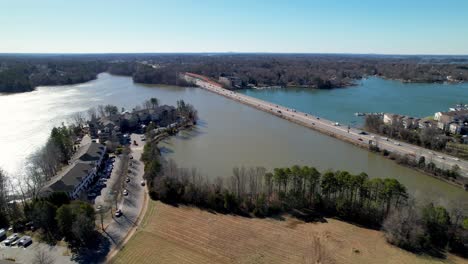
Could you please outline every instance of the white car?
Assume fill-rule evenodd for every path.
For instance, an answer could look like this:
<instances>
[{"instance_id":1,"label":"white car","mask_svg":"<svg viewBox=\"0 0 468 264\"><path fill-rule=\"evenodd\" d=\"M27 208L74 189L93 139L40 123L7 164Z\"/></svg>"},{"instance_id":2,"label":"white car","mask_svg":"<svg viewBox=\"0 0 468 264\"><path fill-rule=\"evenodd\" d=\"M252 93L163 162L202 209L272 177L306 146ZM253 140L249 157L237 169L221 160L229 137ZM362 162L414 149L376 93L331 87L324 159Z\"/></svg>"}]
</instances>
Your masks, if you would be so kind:
<instances>
[{"instance_id":1,"label":"white car","mask_svg":"<svg viewBox=\"0 0 468 264\"><path fill-rule=\"evenodd\" d=\"M128 191L125 189L124 188L123 194L124 196L128 196Z\"/></svg>"},{"instance_id":2,"label":"white car","mask_svg":"<svg viewBox=\"0 0 468 264\"><path fill-rule=\"evenodd\" d=\"M20 236L16 233L13 234L7 238L4 242L5 246L11 246L19 237Z\"/></svg>"},{"instance_id":3,"label":"white car","mask_svg":"<svg viewBox=\"0 0 468 264\"><path fill-rule=\"evenodd\" d=\"M119 210L116 210L115 215L116 217L120 217L122 214L122 213L121 209L117 209Z\"/></svg>"}]
</instances>

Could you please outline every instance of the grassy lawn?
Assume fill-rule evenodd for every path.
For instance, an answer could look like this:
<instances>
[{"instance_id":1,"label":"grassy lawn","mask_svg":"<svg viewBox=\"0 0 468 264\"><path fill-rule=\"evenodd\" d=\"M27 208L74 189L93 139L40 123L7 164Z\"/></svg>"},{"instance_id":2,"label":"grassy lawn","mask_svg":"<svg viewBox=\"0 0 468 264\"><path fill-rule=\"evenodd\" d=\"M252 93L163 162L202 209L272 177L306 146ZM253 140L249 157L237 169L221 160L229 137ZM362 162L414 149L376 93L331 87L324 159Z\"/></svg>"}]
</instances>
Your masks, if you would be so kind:
<instances>
[{"instance_id":1,"label":"grassy lawn","mask_svg":"<svg viewBox=\"0 0 468 264\"><path fill-rule=\"evenodd\" d=\"M147 211L140 228L114 260L115 263L298 263L361 263L468 263L468 261L450 255L447 260L441 260L415 255L392 246L386 242L381 232L362 228L343 222L332 219L327 219L327 223L306 223L287 217L283 220L265 219L252 219L235 216L215 214L193 208L181 207L177 208L150 200Z\"/></svg>"}]
</instances>

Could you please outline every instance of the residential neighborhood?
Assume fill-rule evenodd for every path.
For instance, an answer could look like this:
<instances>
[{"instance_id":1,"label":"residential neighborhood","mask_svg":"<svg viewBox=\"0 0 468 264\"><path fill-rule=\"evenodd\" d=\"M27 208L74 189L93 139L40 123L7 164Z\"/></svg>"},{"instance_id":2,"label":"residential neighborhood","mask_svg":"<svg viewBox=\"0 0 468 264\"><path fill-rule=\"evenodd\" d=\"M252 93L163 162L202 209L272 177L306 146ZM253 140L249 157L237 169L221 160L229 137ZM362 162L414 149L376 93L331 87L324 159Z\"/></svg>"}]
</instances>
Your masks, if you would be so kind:
<instances>
[{"instance_id":1,"label":"residential neighborhood","mask_svg":"<svg viewBox=\"0 0 468 264\"><path fill-rule=\"evenodd\" d=\"M437 128L445 132L455 135L460 135L464 138L465 142L463 143L468 143L465 136L468 134L468 109L464 108L452 108L448 111L444 112L436 112L433 118L429 117L423 118L419 118L397 114L387 113L383 114L383 120L384 124L390 125L397 124L401 124L404 128L409 129Z\"/></svg>"}]
</instances>

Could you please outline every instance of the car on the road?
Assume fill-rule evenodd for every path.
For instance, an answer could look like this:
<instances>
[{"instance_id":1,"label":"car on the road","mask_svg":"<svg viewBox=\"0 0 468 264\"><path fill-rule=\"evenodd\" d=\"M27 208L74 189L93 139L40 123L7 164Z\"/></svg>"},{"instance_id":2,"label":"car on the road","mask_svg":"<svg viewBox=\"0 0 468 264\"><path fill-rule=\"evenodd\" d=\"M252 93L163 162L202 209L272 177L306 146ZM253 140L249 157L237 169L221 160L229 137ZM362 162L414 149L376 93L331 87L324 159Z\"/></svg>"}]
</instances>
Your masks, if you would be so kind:
<instances>
[{"instance_id":1,"label":"car on the road","mask_svg":"<svg viewBox=\"0 0 468 264\"><path fill-rule=\"evenodd\" d=\"M319 118L321 117L316 117L317 120L321 119Z\"/></svg>"},{"instance_id":2,"label":"car on the road","mask_svg":"<svg viewBox=\"0 0 468 264\"><path fill-rule=\"evenodd\" d=\"M438 155L437 157L440 159L446 159L442 156Z\"/></svg>"},{"instance_id":3,"label":"car on the road","mask_svg":"<svg viewBox=\"0 0 468 264\"><path fill-rule=\"evenodd\" d=\"M98 209L98 211L102 209L103 208L102 205L98 205L96 208L97 211Z\"/></svg>"},{"instance_id":4,"label":"car on the road","mask_svg":"<svg viewBox=\"0 0 468 264\"><path fill-rule=\"evenodd\" d=\"M390 140L386 137L382 137L382 140L387 141L388 141Z\"/></svg>"},{"instance_id":5,"label":"car on the road","mask_svg":"<svg viewBox=\"0 0 468 264\"><path fill-rule=\"evenodd\" d=\"M122 213L121 209L117 209L119 210L116 210L115 215L116 217L120 217L122 214Z\"/></svg>"},{"instance_id":6,"label":"car on the road","mask_svg":"<svg viewBox=\"0 0 468 264\"><path fill-rule=\"evenodd\" d=\"M277 113L281 114L282 113L279 109L277 112Z\"/></svg>"},{"instance_id":7,"label":"car on the road","mask_svg":"<svg viewBox=\"0 0 468 264\"><path fill-rule=\"evenodd\" d=\"M146 140L146 136L144 135L142 135L141 138L142 141L145 141Z\"/></svg>"},{"instance_id":8,"label":"car on the road","mask_svg":"<svg viewBox=\"0 0 468 264\"><path fill-rule=\"evenodd\" d=\"M145 181L141 181L141 186L145 186Z\"/></svg>"},{"instance_id":9,"label":"car on the road","mask_svg":"<svg viewBox=\"0 0 468 264\"><path fill-rule=\"evenodd\" d=\"M358 138L359 141L363 141L363 139L362 138Z\"/></svg>"},{"instance_id":10,"label":"car on the road","mask_svg":"<svg viewBox=\"0 0 468 264\"><path fill-rule=\"evenodd\" d=\"M340 126L340 125L337 121L336 123L335 121L334 126Z\"/></svg>"},{"instance_id":11,"label":"car on the road","mask_svg":"<svg viewBox=\"0 0 468 264\"><path fill-rule=\"evenodd\" d=\"M313 123L312 121L312 125L315 125L314 121Z\"/></svg>"},{"instance_id":12,"label":"car on the road","mask_svg":"<svg viewBox=\"0 0 468 264\"><path fill-rule=\"evenodd\" d=\"M131 159L133 159L133 156L131 155L128 157Z\"/></svg>"},{"instance_id":13,"label":"car on the road","mask_svg":"<svg viewBox=\"0 0 468 264\"><path fill-rule=\"evenodd\" d=\"M360 135L368 135L368 133L364 131L359 132Z\"/></svg>"},{"instance_id":14,"label":"car on the road","mask_svg":"<svg viewBox=\"0 0 468 264\"><path fill-rule=\"evenodd\" d=\"M128 196L128 192L125 188L123 191L123 195L126 196Z\"/></svg>"},{"instance_id":15,"label":"car on the road","mask_svg":"<svg viewBox=\"0 0 468 264\"><path fill-rule=\"evenodd\" d=\"M395 145L400 146L402 145L398 142L394 142Z\"/></svg>"},{"instance_id":16,"label":"car on the road","mask_svg":"<svg viewBox=\"0 0 468 264\"><path fill-rule=\"evenodd\" d=\"M32 238L29 236L25 236L21 237L17 244L19 246L26 247L32 243Z\"/></svg>"},{"instance_id":17,"label":"car on the road","mask_svg":"<svg viewBox=\"0 0 468 264\"><path fill-rule=\"evenodd\" d=\"M11 246L17 239L18 241L19 235L17 233L15 233L11 235L4 241L5 246Z\"/></svg>"},{"instance_id":18,"label":"car on the road","mask_svg":"<svg viewBox=\"0 0 468 264\"><path fill-rule=\"evenodd\" d=\"M128 176L125 181L127 183L131 182L130 181L130 178Z\"/></svg>"},{"instance_id":19,"label":"car on the road","mask_svg":"<svg viewBox=\"0 0 468 264\"><path fill-rule=\"evenodd\" d=\"M458 158L453 158L453 160L457 161L461 160Z\"/></svg>"}]
</instances>

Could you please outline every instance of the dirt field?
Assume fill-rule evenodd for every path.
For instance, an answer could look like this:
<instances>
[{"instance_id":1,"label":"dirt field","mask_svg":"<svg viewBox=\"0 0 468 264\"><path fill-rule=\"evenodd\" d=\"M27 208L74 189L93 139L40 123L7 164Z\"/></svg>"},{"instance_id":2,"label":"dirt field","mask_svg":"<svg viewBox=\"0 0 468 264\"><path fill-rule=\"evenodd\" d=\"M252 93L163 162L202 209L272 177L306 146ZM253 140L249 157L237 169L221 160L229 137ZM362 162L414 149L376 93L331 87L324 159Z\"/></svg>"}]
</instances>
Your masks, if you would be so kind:
<instances>
[{"instance_id":1,"label":"dirt field","mask_svg":"<svg viewBox=\"0 0 468 264\"><path fill-rule=\"evenodd\" d=\"M148 206L148 210L140 228L114 260L114 263L248 263L400 263L468 263L468 261L452 256L448 260L442 261L414 255L387 244L380 232L361 228L347 223L327 218L328 223L304 223L291 218L284 221L269 219L251 219L233 216L214 214L193 208L176 208L157 202L151 201Z\"/></svg>"}]
</instances>

